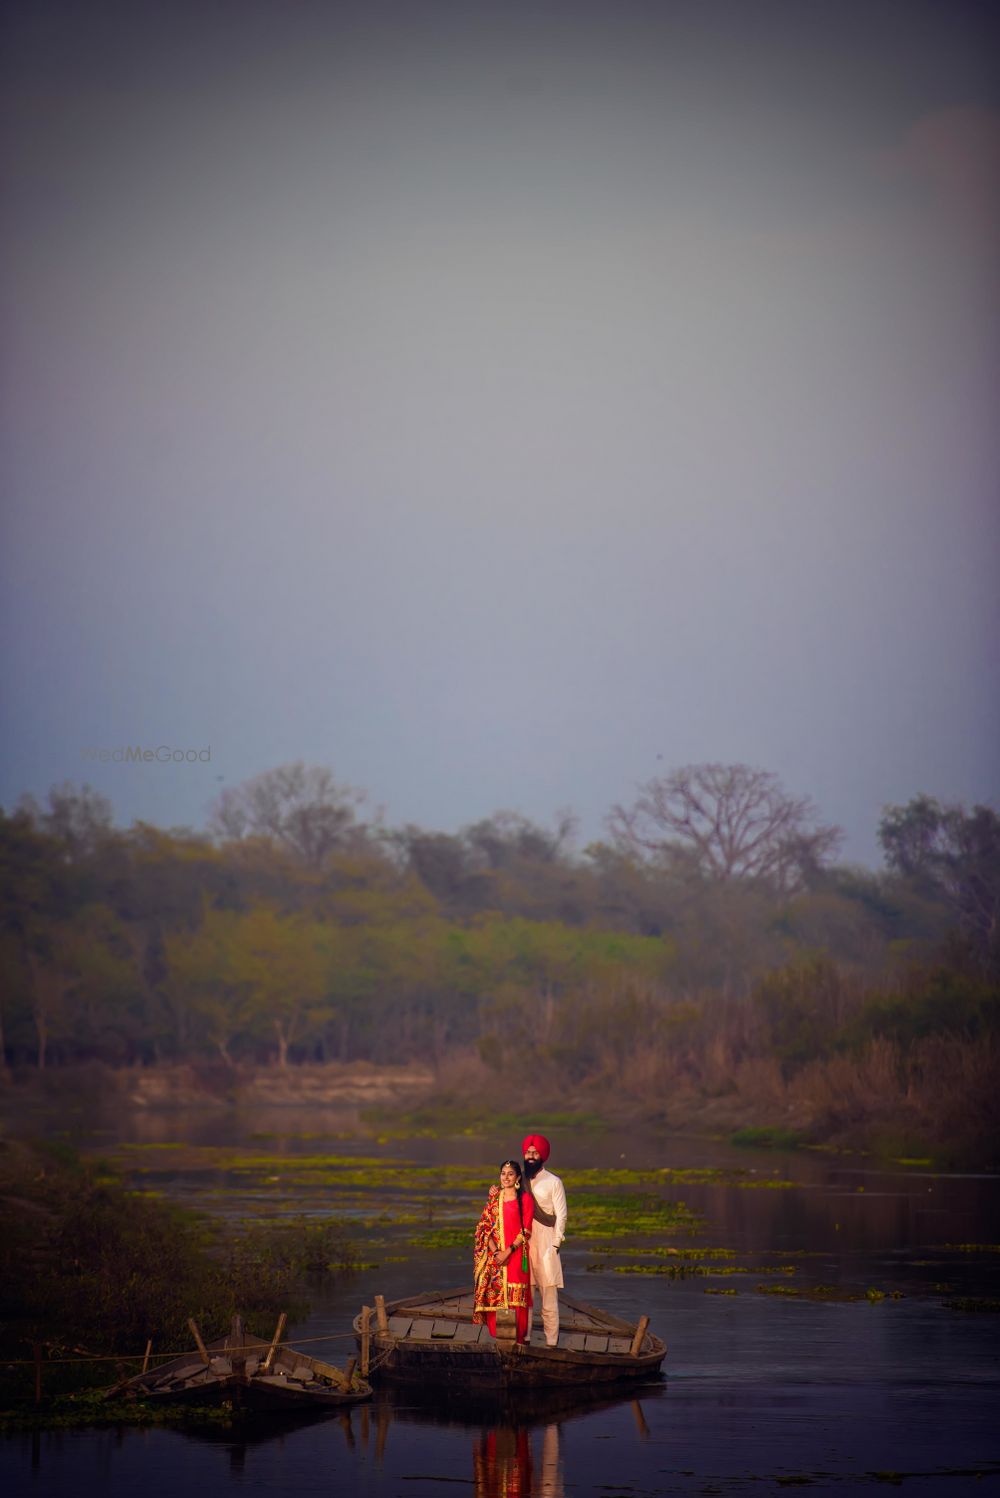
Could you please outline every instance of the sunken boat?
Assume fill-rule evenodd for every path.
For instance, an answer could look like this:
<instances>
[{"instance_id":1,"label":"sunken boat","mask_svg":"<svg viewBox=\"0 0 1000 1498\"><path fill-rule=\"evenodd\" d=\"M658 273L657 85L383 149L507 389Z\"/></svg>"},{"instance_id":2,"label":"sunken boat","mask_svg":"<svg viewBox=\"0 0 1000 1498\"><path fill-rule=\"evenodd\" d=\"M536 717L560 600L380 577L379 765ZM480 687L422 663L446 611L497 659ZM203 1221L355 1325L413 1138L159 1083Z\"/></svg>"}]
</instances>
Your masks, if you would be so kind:
<instances>
[{"instance_id":1,"label":"sunken boat","mask_svg":"<svg viewBox=\"0 0 1000 1498\"><path fill-rule=\"evenodd\" d=\"M283 1312L270 1343L247 1333L239 1316L234 1317L229 1334L206 1344L193 1320L189 1322L196 1348L167 1361L155 1369L148 1368L109 1391L109 1397L141 1398L156 1402L202 1405L231 1404L235 1408L276 1412L339 1409L371 1398L371 1384L358 1376L354 1357L343 1370L299 1351L282 1342L286 1319Z\"/></svg>"},{"instance_id":2,"label":"sunken boat","mask_svg":"<svg viewBox=\"0 0 1000 1498\"><path fill-rule=\"evenodd\" d=\"M387 1303L377 1295L375 1308L364 1306L354 1322L363 1377L393 1381L452 1383L457 1387L507 1390L574 1385L608 1384L648 1378L659 1374L666 1352L666 1344L651 1332L645 1315L634 1325L560 1292L560 1331L557 1345L549 1348L538 1325L526 1343L516 1343L514 1313L497 1311L497 1338L473 1320L474 1302L471 1290L464 1289L432 1292Z\"/></svg>"}]
</instances>

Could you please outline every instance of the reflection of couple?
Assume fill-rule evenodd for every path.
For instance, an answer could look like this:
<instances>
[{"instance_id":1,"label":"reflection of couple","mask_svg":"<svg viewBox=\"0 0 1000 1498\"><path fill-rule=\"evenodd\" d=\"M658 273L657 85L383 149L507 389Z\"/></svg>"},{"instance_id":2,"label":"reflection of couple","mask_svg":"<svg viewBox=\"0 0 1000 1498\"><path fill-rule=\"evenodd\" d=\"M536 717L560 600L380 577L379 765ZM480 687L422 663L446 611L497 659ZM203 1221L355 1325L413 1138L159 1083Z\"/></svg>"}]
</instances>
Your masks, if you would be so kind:
<instances>
[{"instance_id":1,"label":"reflection of couple","mask_svg":"<svg viewBox=\"0 0 1000 1498\"><path fill-rule=\"evenodd\" d=\"M550 1153L549 1142L541 1135L529 1135L523 1142L524 1167L512 1159L502 1162L499 1183L490 1187L488 1198L475 1233L474 1264L475 1307L473 1320L487 1325L492 1336L496 1336L496 1313L501 1309L515 1312L517 1342L524 1342L530 1336L534 1289L539 1288L546 1344L556 1346L559 1328L558 1289L564 1285L559 1251L566 1225L566 1196L561 1180L544 1167Z\"/></svg>"},{"instance_id":2,"label":"reflection of couple","mask_svg":"<svg viewBox=\"0 0 1000 1498\"><path fill-rule=\"evenodd\" d=\"M559 1428L553 1424L546 1427L542 1438L540 1467L535 1464L528 1429L521 1427L500 1427L483 1432L473 1451L473 1489L475 1498L564 1498L564 1488L559 1457Z\"/></svg>"}]
</instances>

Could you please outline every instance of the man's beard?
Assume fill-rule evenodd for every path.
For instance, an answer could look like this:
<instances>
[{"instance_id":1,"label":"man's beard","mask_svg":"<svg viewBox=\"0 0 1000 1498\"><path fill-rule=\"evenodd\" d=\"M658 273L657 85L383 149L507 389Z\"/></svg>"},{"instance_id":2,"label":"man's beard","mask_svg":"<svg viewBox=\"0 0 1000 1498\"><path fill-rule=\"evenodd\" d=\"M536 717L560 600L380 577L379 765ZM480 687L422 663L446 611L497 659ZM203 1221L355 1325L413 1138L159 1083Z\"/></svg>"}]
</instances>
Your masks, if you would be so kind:
<instances>
[{"instance_id":1,"label":"man's beard","mask_svg":"<svg viewBox=\"0 0 1000 1498\"><path fill-rule=\"evenodd\" d=\"M524 1167L525 1173L530 1179L535 1177L543 1167L544 1163L540 1158L533 1160L525 1160Z\"/></svg>"}]
</instances>

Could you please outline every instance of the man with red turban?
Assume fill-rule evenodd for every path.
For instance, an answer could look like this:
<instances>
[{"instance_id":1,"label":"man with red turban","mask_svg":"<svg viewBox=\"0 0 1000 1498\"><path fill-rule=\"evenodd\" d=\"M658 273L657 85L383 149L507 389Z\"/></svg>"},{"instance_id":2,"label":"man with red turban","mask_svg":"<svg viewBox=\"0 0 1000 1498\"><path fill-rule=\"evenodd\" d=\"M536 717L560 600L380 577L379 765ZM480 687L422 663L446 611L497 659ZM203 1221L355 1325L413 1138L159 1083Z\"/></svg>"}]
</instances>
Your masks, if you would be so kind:
<instances>
[{"instance_id":1,"label":"man with red turban","mask_svg":"<svg viewBox=\"0 0 1000 1498\"><path fill-rule=\"evenodd\" d=\"M530 1246L532 1280L541 1293L542 1320L546 1343L550 1346L557 1345L559 1330L558 1289L564 1285L559 1249L564 1237L567 1217L566 1196L562 1181L545 1167L550 1154L550 1143L543 1135L531 1134L523 1140L524 1175L534 1200L534 1222Z\"/></svg>"}]
</instances>

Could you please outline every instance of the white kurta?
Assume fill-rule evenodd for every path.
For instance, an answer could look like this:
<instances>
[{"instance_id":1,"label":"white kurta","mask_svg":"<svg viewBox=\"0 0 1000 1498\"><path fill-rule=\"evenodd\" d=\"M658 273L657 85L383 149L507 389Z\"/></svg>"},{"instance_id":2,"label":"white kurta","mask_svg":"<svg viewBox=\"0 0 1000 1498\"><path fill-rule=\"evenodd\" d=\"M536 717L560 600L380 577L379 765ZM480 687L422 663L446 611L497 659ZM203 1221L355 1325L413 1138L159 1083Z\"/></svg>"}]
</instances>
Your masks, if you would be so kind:
<instances>
[{"instance_id":1,"label":"white kurta","mask_svg":"<svg viewBox=\"0 0 1000 1498\"><path fill-rule=\"evenodd\" d=\"M530 1182L532 1194L538 1206L556 1218L555 1226L549 1227L535 1219L532 1226L530 1257L533 1282L539 1287L554 1286L561 1289L564 1285L561 1259L556 1247L563 1242L567 1217L566 1196L562 1181L544 1168Z\"/></svg>"}]
</instances>

